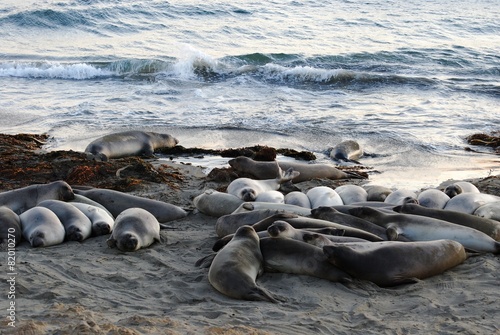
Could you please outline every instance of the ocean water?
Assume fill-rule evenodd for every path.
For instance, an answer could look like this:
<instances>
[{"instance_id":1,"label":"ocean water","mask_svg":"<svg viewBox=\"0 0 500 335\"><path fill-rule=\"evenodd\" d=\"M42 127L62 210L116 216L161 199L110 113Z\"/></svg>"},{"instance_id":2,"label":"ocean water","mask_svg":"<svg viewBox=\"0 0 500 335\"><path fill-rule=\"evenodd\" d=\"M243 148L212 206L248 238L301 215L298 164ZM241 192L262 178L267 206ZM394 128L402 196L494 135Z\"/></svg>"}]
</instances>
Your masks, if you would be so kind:
<instances>
[{"instance_id":1,"label":"ocean water","mask_svg":"<svg viewBox=\"0 0 500 335\"><path fill-rule=\"evenodd\" d=\"M109 132L138 129L171 133L186 147L225 148L258 144L313 151L321 162L328 162L327 149L342 140L355 139L372 155L360 160L377 172L370 175L371 181L393 187L417 189L437 185L443 180L485 176L500 173L499 156L465 152L465 137L473 133L500 130L500 8L498 0L457 1L439 0L428 2L410 0L324 1L229 1L81 0L37 1L0 0L0 132L12 134L23 132L49 133L53 138L46 148L83 150L90 141Z\"/></svg>"}]
</instances>

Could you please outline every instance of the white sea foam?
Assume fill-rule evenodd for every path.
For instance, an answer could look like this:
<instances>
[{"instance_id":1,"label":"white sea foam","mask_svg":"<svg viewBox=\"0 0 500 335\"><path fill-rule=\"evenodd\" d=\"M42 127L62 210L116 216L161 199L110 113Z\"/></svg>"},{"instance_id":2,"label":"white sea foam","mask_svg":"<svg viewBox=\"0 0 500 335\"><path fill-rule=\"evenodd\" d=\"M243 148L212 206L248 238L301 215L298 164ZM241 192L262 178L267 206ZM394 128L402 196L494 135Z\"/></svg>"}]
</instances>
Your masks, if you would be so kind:
<instances>
[{"instance_id":1,"label":"white sea foam","mask_svg":"<svg viewBox=\"0 0 500 335\"><path fill-rule=\"evenodd\" d=\"M101 69L86 63L68 64L63 64L55 62L25 63L12 62L0 64L0 77L40 78L59 79L68 79L81 80L111 76L116 73L105 69Z\"/></svg>"}]
</instances>

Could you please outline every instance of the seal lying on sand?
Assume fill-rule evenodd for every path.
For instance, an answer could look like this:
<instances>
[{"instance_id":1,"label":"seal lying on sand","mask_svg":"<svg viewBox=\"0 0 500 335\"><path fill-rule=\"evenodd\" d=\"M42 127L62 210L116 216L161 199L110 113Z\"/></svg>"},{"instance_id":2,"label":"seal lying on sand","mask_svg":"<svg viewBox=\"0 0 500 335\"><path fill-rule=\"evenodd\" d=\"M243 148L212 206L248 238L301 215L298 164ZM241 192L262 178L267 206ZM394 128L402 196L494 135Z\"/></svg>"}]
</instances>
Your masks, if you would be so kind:
<instances>
[{"instance_id":1,"label":"seal lying on sand","mask_svg":"<svg viewBox=\"0 0 500 335\"><path fill-rule=\"evenodd\" d=\"M232 240L222 249L216 255L211 264L208 275L210 284L218 291L225 295L236 299L251 300L257 300L273 302L277 302L276 298L270 293L264 289L257 286L255 281L257 277L263 273L263 260L259 242L259 238L254 229L249 226L243 226L237 230Z\"/></svg>"},{"instance_id":2,"label":"seal lying on sand","mask_svg":"<svg viewBox=\"0 0 500 335\"><path fill-rule=\"evenodd\" d=\"M322 178L335 180L340 179L356 178L357 179L365 179L366 177L355 172L343 171L336 168L332 165L324 164L310 164L291 161L256 161L243 155L228 161L229 165L237 172L250 175L257 179L271 179L279 175L279 170L281 169L285 171L291 168L295 171L299 172L300 174L292 179L292 182L297 183L314 179L322 179Z\"/></svg>"},{"instance_id":3,"label":"seal lying on sand","mask_svg":"<svg viewBox=\"0 0 500 335\"><path fill-rule=\"evenodd\" d=\"M66 201L72 200L75 197L72 189L65 181L56 181L46 184L36 184L0 193L0 206L6 206L18 214L20 214L31 208L35 207L39 203L44 200L52 199Z\"/></svg>"},{"instance_id":4,"label":"seal lying on sand","mask_svg":"<svg viewBox=\"0 0 500 335\"><path fill-rule=\"evenodd\" d=\"M43 207L34 207L24 212L19 216L21 223L23 237L28 241L29 241L32 247L45 247L59 244L63 242L65 237L65 231L64 227L57 216L50 209Z\"/></svg>"},{"instance_id":5,"label":"seal lying on sand","mask_svg":"<svg viewBox=\"0 0 500 335\"><path fill-rule=\"evenodd\" d=\"M290 239L261 238L260 243L260 248L264 262L264 268L266 272L278 272L312 276L336 282L350 282L351 278L348 274L331 264L328 260L322 249L306 243Z\"/></svg>"},{"instance_id":6,"label":"seal lying on sand","mask_svg":"<svg viewBox=\"0 0 500 335\"><path fill-rule=\"evenodd\" d=\"M272 190L275 191L279 189L281 184L291 180L300 174L294 170L290 169L285 172L280 173L278 177L274 179L261 180L257 180L248 178L238 178L234 180L228 185L227 189L227 193L235 196L245 201L255 201L258 195L261 193Z\"/></svg>"},{"instance_id":7,"label":"seal lying on sand","mask_svg":"<svg viewBox=\"0 0 500 335\"><path fill-rule=\"evenodd\" d=\"M466 193L480 193L479 189L476 186L469 182L463 181L457 181L452 184L448 185L444 190L445 194L452 198L459 194Z\"/></svg>"},{"instance_id":8,"label":"seal lying on sand","mask_svg":"<svg viewBox=\"0 0 500 335\"><path fill-rule=\"evenodd\" d=\"M164 134L152 132L136 131L125 131L106 135L93 141L86 147L85 152L92 154L105 161L111 158L116 158L139 155L152 156L155 149L162 148L167 148L174 147L178 142L178 140L168 134Z\"/></svg>"},{"instance_id":9,"label":"seal lying on sand","mask_svg":"<svg viewBox=\"0 0 500 335\"><path fill-rule=\"evenodd\" d=\"M14 245L18 245L21 241L22 235L21 223L18 215L9 208L5 206L0 206L0 250L6 249L8 245L14 243Z\"/></svg>"},{"instance_id":10,"label":"seal lying on sand","mask_svg":"<svg viewBox=\"0 0 500 335\"><path fill-rule=\"evenodd\" d=\"M45 200L38 204L38 206L45 207L55 213L65 228L66 235L65 240L70 241L82 241L91 236L92 230L92 222L86 215L70 203L65 202L58 200Z\"/></svg>"},{"instance_id":11,"label":"seal lying on sand","mask_svg":"<svg viewBox=\"0 0 500 335\"><path fill-rule=\"evenodd\" d=\"M441 273L463 262L467 257L464 247L460 243L450 240L436 240L423 242L400 242L394 241L367 243L353 243L324 246L323 251L331 263L356 278L370 281L382 287L410 283L414 283L419 279L424 279Z\"/></svg>"},{"instance_id":12,"label":"seal lying on sand","mask_svg":"<svg viewBox=\"0 0 500 335\"><path fill-rule=\"evenodd\" d=\"M90 189L75 189L75 193L80 194L97 202L106 207L113 216L117 216L126 209L135 207L144 209L153 214L160 223L166 222L183 218L188 214L181 208L165 202L132 195L114 190L98 188L92 188Z\"/></svg>"},{"instance_id":13,"label":"seal lying on sand","mask_svg":"<svg viewBox=\"0 0 500 335\"><path fill-rule=\"evenodd\" d=\"M160 233L160 224L152 214L145 210L140 208L129 208L118 215L115 221L115 226L110 237L107 241L108 246L112 248L115 247L122 251L135 251L141 248L146 248L156 241L161 242Z\"/></svg>"},{"instance_id":14,"label":"seal lying on sand","mask_svg":"<svg viewBox=\"0 0 500 335\"><path fill-rule=\"evenodd\" d=\"M92 227L92 236L99 236L109 234L112 232L114 226L115 218L106 211L100 208L93 205L83 203L75 202L71 202L70 204L75 207L79 210L90 219Z\"/></svg>"}]
</instances>

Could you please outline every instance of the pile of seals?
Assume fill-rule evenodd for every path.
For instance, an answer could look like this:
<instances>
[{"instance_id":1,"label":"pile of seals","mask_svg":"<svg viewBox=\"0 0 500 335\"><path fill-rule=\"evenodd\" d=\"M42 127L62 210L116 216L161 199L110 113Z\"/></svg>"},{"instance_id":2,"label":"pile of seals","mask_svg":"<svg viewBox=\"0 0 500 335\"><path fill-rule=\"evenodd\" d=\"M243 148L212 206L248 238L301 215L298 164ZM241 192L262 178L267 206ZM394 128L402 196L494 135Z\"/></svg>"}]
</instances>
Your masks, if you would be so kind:
<instances>
[{"instance_id":1,"label":"pile of seals","mask_svg":"<svg viewBox=\"0 0 500 335\"><path fill-rule=\"evenodd\" d=\"M82 241L92 236L111 234L107 242L110 247L116 247L123 251L133 251L149 246L155 241L160 241L160 228L163 223L185 217L187 213L180 207L164 202L132 195L112 190L95 188L74 189L64 181L57 181L47 184L37 184L0 193L0 236L2 245L9 241L8 236L14 234L16 246L20 243L23 238L28 241L32 247L45 247L59 244L65 241Z\"/></svg>"},{"instance_id":2,"label":"pile of seals","mask_svg":"<svg viewBox=\"0 0 500 335\"><path fill-rule=\"evenodd\" d=\"M354 279L368 280L380 286L392 286L415 282L441 273L462 263L472 254L491 253L500 254L500 223L499 219L500 197L481 193L472 183L456 182L443 189L430 189L418 192L402 189L393 191L383 186L346 184L335 188L317 186L303 191L299 189L287 193L282 189L283 184L304 181L299 177L304 173L309 178L307 167L316 168L311 163L297 169L278 162L256 162L246 157L238 157L228 162L233 168L249 173L249 169L254 168L253 175L270 177L274 171L278 176L273 179L237 178L228 185L226 192L207 190L193 199L195 207L204 214L218 217L214 230L219 238L213 247L214 253L200 259L196 265L209 268L208 280L217 291L232 298L276 302L283 299L257 285L257 278L265 272L279 272L314 276L336 282L348 283Z\"/></svg>"}]
</instances>

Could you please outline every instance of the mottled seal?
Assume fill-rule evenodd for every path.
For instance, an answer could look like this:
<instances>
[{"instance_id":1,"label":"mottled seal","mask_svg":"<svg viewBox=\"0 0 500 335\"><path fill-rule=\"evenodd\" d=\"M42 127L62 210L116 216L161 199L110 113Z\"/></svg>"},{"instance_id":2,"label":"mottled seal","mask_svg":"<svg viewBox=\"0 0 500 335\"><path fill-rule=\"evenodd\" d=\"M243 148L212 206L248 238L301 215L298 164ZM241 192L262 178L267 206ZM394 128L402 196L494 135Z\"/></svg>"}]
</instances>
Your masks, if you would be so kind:
<instances>
[{"instance_id":1,"label":"mottled seal","mask_svg":"<svg viewBox=\"0 0 500 335\"><path fill-rule=\"evenodd\" d=\"M485 204L479 207L474 211L474 215L479 217L486 218L493 220L500 221L500 199L499 201L491 202Z\"/></svg>"},{"instance_id":2,"label":"mottled seal","mask_svg":"<svg viewBox=\"0 0 500 335\"><path fill-rule=\"evenodd\" d=\"M324 246L323 251L330 262L355 278L371 281L380 286L384 287L415 282L419 279L424 279L441 273L465 261L467 256L463 246L456 241L441 239L441 240L418 242L401 242L393 241L370 243L353 243Z\"/></svg>"},{"instance_id":3,"label":"mottled seal","mask_svg":"<svg viewBox=\"0 0 500 335\"><path fill-rule=\"evenodd\" d=\"M187 216L186 211L179 207L165 202L156 200L133 195L109 189L95 188L86 190L74 189L75 193L80 194L97 202L104 206L116 217L123 211L126 209L135 207L144 209L153 214L160 223L163 223L183 218Z\"/></svg>"},{"instance_id":4,"label":"mottled seal","mask_svg":"<svg viewBox=\"0 0 500 335\"><path fill-rule=\"evenodd\" d=\"M139 155L152 156L155 149L162 148L168 148L173 147L178 143L177 139L168 134L140 131L127 131L109 134L94 140L86 147L85 152L95 155L104 161L111 158L116 158Z\"/></svg>"},{"instance_id":5,"label":"mottled seal","mask_svg":"<svg viewBox=\"0 0 500 335\"><path fill-rule=\"evenodd\" d=\"M455 196L449 200L444 208L445 210L456 211L465 213L472 214L481 206L487 203L493 202L500 201L500 197L488 194L482 193L462 193Z\"/></svg>"},{"instance_id":6,"label":"mottled seal","mask_svg":"<svg viewBox=\"0 0 500 335\"><path fill-rule=\"evenodd\" d=\"M330 151L330 157L335 160L340 161L349 162L353 162L357 164L361 164L357 161L363 154L363 150L359 144L359 143L353 140L346 140L339 143L333 147Z\"/></svg>"},{"instance_id":7,"label":"mottled seal","mask_svg":"<svg viewBox=\"0 0 500 335\"><path fill-rule=\"evenodd\" d=\"M500 241L500 222L486 218L478 217L478 216L460 212L447 210L426 208L416 204L406 204L404 205L395 207L393 211L405 214L411 214L425 216L434 218L469 227L483 232L497 241Z\"/></svg>"},{"instance_id":8,"label":"mottled seal","mask_svg":"<svg viewBox=\"0 0 500 335\"><path fill-rule=\"evenodd\" d=\"M116 247L122 251L135 251L149 246L156 241L161 242L160 233L160 224L154 215L141 208L130 208L125 210L117 216L113 230L110 237L107 241L108 246L112 248Z\"/></svg>"},{"instance_id":9,"label":"mottled seal","mask_svg":"<svg viewBox=\"0 0 500 335\"><path fill-rule=\"evenodd\" d=\"M201 213L215 217L220 217L224 215L230 214L240 206L243 202L243 200L231 194L226 193L217 191L212 189L208 189L201 194L197 196L192 200L195 206Z\"/></svg>"},{"instance_id":10,"label":"mottled seal","mask_svg":"<svg viewBox=\"0 0 500 335\"><path fill-rule=\"evenodd\" d=\"M32 247L45 247L59 244L63 242L65 237L65 231L64 227L56 215L56 214L47 208L43 207L34 207L24 212L19 216L21 222L23 238L30 242Z\"/></svg>"},{"instance_id":11,"label":"mottled seal","mask_svg":"<svg viewBox=\"0 0 500 335\"><path fill-rule=\"evenodd\" d=\"M95 236L105 235L111 233L113 229L114 225L115 219L111 216L105 211L99 207L83 203L71 202L70 204L75 207L79 210L90 219L92 226L92 235Z\"/></svg>"},{"instance_id":12,"label":"mottled seal","mask_svg":"<svg viewBox=\"0 0 500 335\"><path fill-rule=\"evenodd\" d=\"M264 238L260 240L260 248L264 262L264 270L267 272L277 272L311 276L332 281L345 283L351 281L351 277L348 274L331 264L328 260L322 249L306 243L289 239L282 239Z\"/></svg>"},{"instance_id":13,"label":"mottled seal","mask_svg":"<svg viewBox=\"0 0 500 335\"><path fill-rule=\"evenodd\" d=\"M311 207L310 201L306 194L300 191L293 191L291 192L286 194L284 200L285 204L293 205L310 209Z\"/></svg>"},{"instance_id":14,"label":"mottled seal","mask_svg":"<svg viewBox=\"0 0 500 335\"><path fill-rule=\"evenodd\" d=\"M343 204L348 205L354 203L363 202L367 201L368 194L365 189L360 186L351 184L347 184L334 188L335 192L339 195L342 200Z\"/></svg>"},{"instance_id":15,"label":"mottled seal","mask_svg":"<svg viewBox=\"0 0 500 335\"><path fill-rule=\"evenodd\" d=\"M449 239L454 240L460 243L467 249L478 252L483 252L500 253L500 243L482 232L472 228L451 223L446 221L423 216L408 214L388 214L373 208L365 207L348 210L353 215L363 218L386 228L389 239L393 241L397 239L399 235L403 235L413 241L426 241L442 239Z\"/></svg>"},{"instance_id":16,"label":"mottled seal","mask_svg":"<svg viewBox=\"0 0 500 335\"><path fill-rule=\"evenodd\" d=\"M263 260L260 248L259 237L253 228L249 226L243 226L237 230L232 240L222 249L216 255L211 264L208 275L209 282L216 290L225 295L235 299L254 300L277 302L276 298L266 290L256 285L256 280L263 272Z\"/></svg>"},{"instance_id":17,"label":"mottled seal","mask_svg":"<svg viewBox=\"0 0 500 335\"><path fill-rule=\"evenodd\" d=\"M311 163L311 164L292 161L264 161L266 162L256 161L248 157L240 156L230 160L228 162L233 169L238 172L250 175L257 179L272 179L279 175L279 171L282 170L286 171L291 168L295 171L299 172L300 174L292 179L292 182L298 183L315 179L332 179L332 180L353 178L360 179L364 179L367 178L355 172L343 171L338 169L332 165L327 164Z\"/></svg>"},{"instance_id":18,"label":"mottled seal","mask_svg":"<svg viewBox=\"0 0 500 335\"><path fill-rule=\"evenodd\" d=\"M469 182L463 181L457 181L452 184L448 185L444 190L444 193L448 195L451 199L452 198L459 194L466 193L480 193L479 189L476 186Z\"/></svg>"},{"instance_id":19,"label":"mottled seal","mask_svg":"<svg viewBox=\"0 0 500 335\"><path fill-rule=\"evenodd\" d=\"M334 189L326 186L318 186L312 188L306 192L311 204L312 209L322 206L328 206L343 205L343 202L341 198Z\"/></svg>"},{"instance_id":20,"label":"mottled seal","mask_svg":"<svg viewBox=\"0 0 500 335\"><path fill-rule=\"evenodd\" d=\"M417 197L417 196L416 192L410 190L404 189L399 189L392 192L388 195L384 201L386 203L394 205L400 205L404 203L404 202L408 202L408 198L415 199L416 201Z\"/></svg>"},{"instance_id":21,"label":"mottled seal","mask_svg":"<svg viewBox=\"0 0 500 335\"><path fill-rule=\"evenodd\" d=\"M238 178L234 180L228 185L227 189L227 193L234 195L241 199L245 201L254 201L260 193L273 190L275 191L279 189L281 184L289 181L300 173L293 170L294 169L290 169L280 174L280 176L274 179L258 180L247 178Z\"/></svg>"},{"instance_id":22,"label":"mottled seal","mask_svg":"<svg viewBox=\"0 0 500 335\"><path fill-rule=\"evenodd\" d=\"M418 202L421 206L429 208L440 209L444 208L446 204L450 199L448 195L441 191L440 190L431 188L432 189L427 189L419 193L417 197Z\"/></svg>"},{"instance_id":23,"label":"mottled seal","mask_svg":"<svg viewBox=\"0 0 500 335\"><path fill-rule=\"evenodd\" d=\"M91 236L92 230L92 222L85 214L70 203L65 202L58 200L46 200L39 203L37 206L48 208L50 210L55 213L65 228L65 240L70 241L82 241Z\"/></svg>"},{"instance_id":24,"label":"mottled seal","mask_svg":"<svg viewBox=\"0 0 500 335\"><path fill-rule=\"evenodd\" d=\"M18 215L13 211L9 208L5 206L0 206L0 250L6 249L9 245L17 245L21 242L22 236L22 232L20 220Z\"/></svg>"},{"instance_id":25,"label":"mottled seal","mask_svg":"<svg viewBox=\"0 0 500 335\"><path fill-rule=\"evenodd\" d=\"M72 200L75 197L72 189L65 181L56 181L46 184L36 184L0 193L0 206L6 206L18 214L20 214L31 208L36 206L40 202L44 200L52 199L66 201Z\"/></svg>"}]
</instances>

